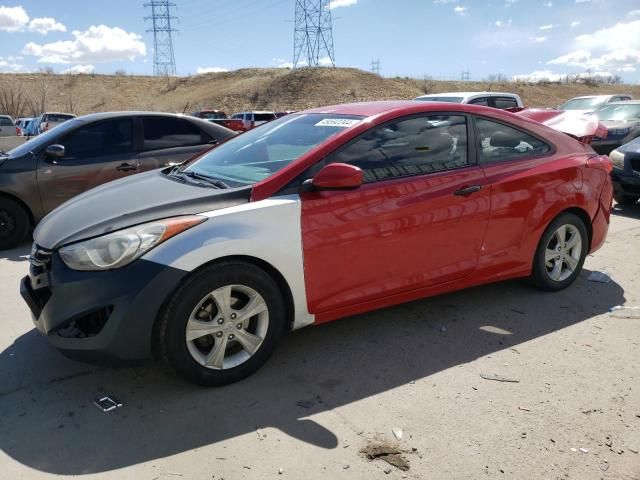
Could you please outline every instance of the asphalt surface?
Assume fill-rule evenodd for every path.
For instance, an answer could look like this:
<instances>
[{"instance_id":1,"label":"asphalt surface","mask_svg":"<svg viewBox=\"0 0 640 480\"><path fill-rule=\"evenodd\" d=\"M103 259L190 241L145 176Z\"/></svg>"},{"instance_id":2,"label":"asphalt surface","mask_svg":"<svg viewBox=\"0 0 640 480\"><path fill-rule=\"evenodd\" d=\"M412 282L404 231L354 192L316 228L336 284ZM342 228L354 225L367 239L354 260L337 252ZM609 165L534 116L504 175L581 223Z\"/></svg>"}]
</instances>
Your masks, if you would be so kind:
<instances>
[{"instance_id":1,"label":"asphalt surface","mask_svg":"<svg viewBox=\"0 0 640 480\"><path fill-rule=\"evenodd\" d=\"M613 318L609 308L619 305L640 306L640 206L615 210L606 246L587 259L584 271L574 286L560 293L542 293L522 281L510 281L423 300L299 331L286 337L269 363L253 377L227 388L205 389L189 385L155 364L134 369L99 368L64 359L32 327L30 316L18 293L18 281L26 273L29 245L0 255L0 477L14 480L78 476L82 478L145 479L393 478L640 479L640 318ZM398 450L410 467L405 472L380 459L370 461L359 451L376 442ZM124 403L123 407L105 414L92 404L94 398L109 393ZM588 281L591 271L608 271L610 283ZM493 374L518 383L484 379Z\"/></svg>"}]
</instances>

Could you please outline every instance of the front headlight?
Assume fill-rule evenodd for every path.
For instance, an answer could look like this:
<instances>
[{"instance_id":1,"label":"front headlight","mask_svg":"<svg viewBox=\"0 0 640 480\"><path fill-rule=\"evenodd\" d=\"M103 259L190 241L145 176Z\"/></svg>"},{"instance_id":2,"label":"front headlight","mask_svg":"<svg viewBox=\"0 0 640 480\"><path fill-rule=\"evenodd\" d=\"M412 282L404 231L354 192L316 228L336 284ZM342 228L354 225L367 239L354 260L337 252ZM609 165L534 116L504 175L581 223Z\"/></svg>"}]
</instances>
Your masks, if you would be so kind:
<instances>
[{"instance_id":1,"label":"front headlight","mask_svg":"<svg viewBox=\"0 0 640 480\"><path fill-rule=\"evenodd\" d=\"M190 215L151 222L131 227L88 240L83 241L62 247L59 251L61 258L67 266L75 270L90 271L116 269L129 264L154 247L177 234L205 221L206 217L194 215Z\"/></svg>"},{"instance_id":2,"label":"front headlight","mask_svg":"<svg viewBox=\"0 0 640 480\"><path fill-rule=\"evenodd\" d=\"M609 157L613 165L621 169L624 169L624 154L616 149L609 154Z\"/></svg>"}]
</instances>

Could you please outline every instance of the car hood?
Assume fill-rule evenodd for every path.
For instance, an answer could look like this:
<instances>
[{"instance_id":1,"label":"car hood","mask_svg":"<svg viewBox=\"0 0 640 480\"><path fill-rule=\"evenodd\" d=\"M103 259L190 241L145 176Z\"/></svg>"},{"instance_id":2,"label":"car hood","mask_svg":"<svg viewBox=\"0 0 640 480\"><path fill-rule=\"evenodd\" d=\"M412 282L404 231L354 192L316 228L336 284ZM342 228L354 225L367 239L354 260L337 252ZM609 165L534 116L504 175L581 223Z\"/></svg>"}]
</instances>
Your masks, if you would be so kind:
<instances>
[{"instance_id":1,"label":"car hood","mask_svg":"<svg viewBox=\"0 0 640 480\"><path fill-rule=\"evenodd\" d=\"M583 143L591 143L593 137L601 137L606 136L607 129L596 117L588 115L577 115L572 111L567 111L548 109L540 109L527 108L514 110L515 114L525 117L543 124L549 127L562 132L574 138Z\"/></svg>"},{"instance_id":2,"label":"car hood","mask_svg":"<svg viewBox=\"0 0 640 480\"><path fill-rule=\"evenodd\" d=\"M618 151L624 153L636 154L640 154L640 138L638 138L634 140L617 148Z\"/></svg>"},{"instance_id":3,"label":"car hood","mask_svg":"<svg viewBox=\"0 0 640 480\"><path fill-rule=\"evenodd\" d=\"M38 225L34 233L34 240L41 248L54 249L66 244L94 237L142 223L168 217L198 213L225 208L249 202L251 193L251 187L246 187L231 189L218 189L202 187L189 183L182 183L170 179L161 170L135 175L100 186L73 198L48 214Z\"/></svg>"},{"instance_id":4,"label":"car hood","mask_svg":"<svg viewBox=\"0 0 640 480\"><path fill-rule=\"evenodd\" d=\"M627 121L613 120L602 120L599 122L610 130L613 129L618 129L633 128L640 125L640 121L636 120Z\"/></svg>"}]
</instances>

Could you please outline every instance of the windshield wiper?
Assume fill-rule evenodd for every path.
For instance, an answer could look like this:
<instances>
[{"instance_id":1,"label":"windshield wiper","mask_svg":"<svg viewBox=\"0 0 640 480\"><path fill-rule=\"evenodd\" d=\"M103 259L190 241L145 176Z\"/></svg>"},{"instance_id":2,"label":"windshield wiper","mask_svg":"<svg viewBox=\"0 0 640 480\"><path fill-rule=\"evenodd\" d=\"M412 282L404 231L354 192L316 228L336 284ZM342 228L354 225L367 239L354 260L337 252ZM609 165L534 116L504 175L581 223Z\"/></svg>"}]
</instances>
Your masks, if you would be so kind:
<instances>
[{"instance_id":1,"label":"windshield wiper","mask_svg":"<svg viewBox=\"0 0 640 480\"><path fill-rule=\"evenodd\" d=\"M202 180L211 185L221 189L225 189L230 188L226 183L219 179L205 175L197 173L193 171L181 171L176 173L187 176L193 179Z\"/></svg>"}]
</instances>

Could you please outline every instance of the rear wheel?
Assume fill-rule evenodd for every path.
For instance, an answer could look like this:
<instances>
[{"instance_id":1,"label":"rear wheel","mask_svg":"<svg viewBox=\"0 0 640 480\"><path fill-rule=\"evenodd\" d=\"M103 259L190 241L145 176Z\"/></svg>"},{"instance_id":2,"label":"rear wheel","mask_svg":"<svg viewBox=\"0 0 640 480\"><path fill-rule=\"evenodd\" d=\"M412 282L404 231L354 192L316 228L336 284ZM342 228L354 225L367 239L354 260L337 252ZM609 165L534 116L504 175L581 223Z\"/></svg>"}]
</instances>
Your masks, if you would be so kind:
<instances>
[{"instance_id":1,"label":"rear wheel","mask_svg":"<svg viewBox=\"0 0 640 480\"><path fill-rule=\"evenodd\" d=\"M17 202L10 198L0 198L0 250L12 248L24 241L29 231L30 225L30 219L28 214L24 208Z\"/></svg>"},{"instance_id":2,"label":"rear wheel","mask_svg":"<svg viewBox=\"0 0 640 480\"><path fill-rule=\"evenodd\" d=\"M640 198L639 196L635 196L622 193L615 193L614 196L616 203L623 205L635 205L638 201Z\"/></svg>"},{"instance_id":3,"label":"rear wheel","mask_svg":"<svg viewBox=\"0 0 640 480\"><path fill-rule=\"evenodd\" d=\"M554 291L564 289L574 282L581 270L588 251L588 233L583 221L576 215L569 213L564 213L557 217L547 228L540 241L534 258L532 276L534 283L543 290Z\"/></svg>"},{"instance_id":4,"label":"rear wheel","mask_svg":"<svg viewBox=\"0 0 640 480\"><path fill-rule=\"evenodd\" d=\"M161 316L158 331L158 346L166 363L180 375L193 383L208 386L224 385L238 381L250 375L263 365L271 354L283 332L286 312L283 299L275 283L267 273L252 264L230 261L207 267L190 278L175 292Z\"/></svg>"}]
</instances>

